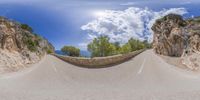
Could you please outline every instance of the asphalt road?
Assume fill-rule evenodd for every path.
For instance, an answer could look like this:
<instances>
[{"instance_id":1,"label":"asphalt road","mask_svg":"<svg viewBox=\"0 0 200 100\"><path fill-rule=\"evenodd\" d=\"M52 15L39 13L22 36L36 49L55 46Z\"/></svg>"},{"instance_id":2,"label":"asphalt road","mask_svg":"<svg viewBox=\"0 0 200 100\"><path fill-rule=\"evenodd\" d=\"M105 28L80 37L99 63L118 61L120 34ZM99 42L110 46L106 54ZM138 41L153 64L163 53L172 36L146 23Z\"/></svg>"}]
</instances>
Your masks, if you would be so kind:
<instances>
[{"instance_id":1,"label":"asphalt road","mask_svg":"<svg viewBox=\"0 0 200 100\"><path fill-rule=\"evenodd\" d=\"M200 100L200 75L190 72L179 69L177 67L170 65L166 63L158 56L153 53L152 50L148 50L126 62L112 67L97 69L90 69L78 67L67 63L51 55L47 55L41 62L26 70L10 74L0 76L0 100Z\"/></svg>"}]
</instances>

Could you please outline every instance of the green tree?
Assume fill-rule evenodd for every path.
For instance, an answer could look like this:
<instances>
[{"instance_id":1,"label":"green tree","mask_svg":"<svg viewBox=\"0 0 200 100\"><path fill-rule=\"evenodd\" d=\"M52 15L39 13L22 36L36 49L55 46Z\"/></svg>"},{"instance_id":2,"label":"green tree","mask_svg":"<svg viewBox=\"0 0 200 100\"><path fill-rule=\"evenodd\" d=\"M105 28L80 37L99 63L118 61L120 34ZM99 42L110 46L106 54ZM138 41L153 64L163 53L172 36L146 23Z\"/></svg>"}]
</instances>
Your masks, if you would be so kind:
<instances>
[{"instance_id":1,"label":"green tree","mask_svg":"<svg viewBox=\"0 0 200 100\"><path fill-rule=\"evenodd\" d=\"M101 36L97 38L96 38L90 43L88 45L88 51L90 51L92 55L92 57L102 57L106 56L115 55L116 53L116 48L114 44L109 42L109 38L106 36Z\"/></svg>"},{"instance_id":2,"label":"green tree","mask_svg":"<svg viewBox=\"0 0 200 100\"><path fill-rule=\"evenodd\" d=\"M145 46L145 48L149 48L147 49L151 48L151 43L150 43L146 40L144 40L143 43Z\"/></svg>"},{"instance_id":3,"label":"green tree","mask_svg":"<svg viewBox=\"0 0 200 100\"><path fill-rule=\"evenodd\" d=\"M120 42L117 42L113 43L116 48L116 50L120 50L121 46L120 48Z\"/></svg>"},{"instance_id":4,"label":"green tree","mask_svg":"<svg viewBox=\"0 0 200 100\"><path fill-rule=\"evenodd\" d=\"M127 53L131 52L132 50L131 45L128 43L124 44L120 49L120 53L124 54Z\"/></svg>"},{"instance_id":5,"label":"green tree","mask_svg":"<svg viewBox=\"0 0 200 100\"><path fill-rule=\"evenodd\" d=\"M134 51L138 50L146 48L145 47L144 43L136 39L131 38L131 40L130 38L128 42L130 45L132 50L130 51Z\"/></svg>"},{"instance_id":6,"label":"green tree","mask_svg":"<svg viewBox=\"0 0 200 100\"><path fill-rule=\"evenodd\" d=\"M61 50L62 52L70 56L80 56L80 49L73 46L64 46Z\"/></svg>"}]
</instances>

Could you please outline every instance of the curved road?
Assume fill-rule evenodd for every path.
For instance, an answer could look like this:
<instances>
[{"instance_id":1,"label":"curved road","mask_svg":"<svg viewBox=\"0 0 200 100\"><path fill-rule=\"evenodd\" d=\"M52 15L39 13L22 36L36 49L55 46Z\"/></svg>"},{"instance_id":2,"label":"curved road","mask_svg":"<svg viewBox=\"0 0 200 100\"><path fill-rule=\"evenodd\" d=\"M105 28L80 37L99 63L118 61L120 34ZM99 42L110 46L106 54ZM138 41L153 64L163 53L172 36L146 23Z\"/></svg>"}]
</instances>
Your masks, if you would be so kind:
<instances>
[{"instance_id":1,"label":"curved road","mask_svg":"<svg viewBox=\"0 0 200 100\"><path fill-rule=\"evenodd\" d=\"M152 50L148 50L126 62L112 67L99 69L93 69L81 68L67 63L53 56L48 55L39 63L35 65L27 70L13 74L1 76L0 81L0 100L200 100L200 76L179 69L173 66L166 63L159 57L152 52Z\"/></svg>"}]
</instances>

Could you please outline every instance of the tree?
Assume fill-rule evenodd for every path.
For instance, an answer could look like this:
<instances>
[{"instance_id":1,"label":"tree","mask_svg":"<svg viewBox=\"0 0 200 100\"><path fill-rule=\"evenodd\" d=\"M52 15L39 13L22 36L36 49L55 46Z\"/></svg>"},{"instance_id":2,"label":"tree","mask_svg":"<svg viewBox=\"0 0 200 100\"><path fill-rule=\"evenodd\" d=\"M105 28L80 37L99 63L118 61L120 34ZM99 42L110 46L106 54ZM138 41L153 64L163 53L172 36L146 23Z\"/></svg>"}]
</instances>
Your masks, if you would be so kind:
<instances>
[{"instance_id":1,"label":"tree","mask_svg":"<svg viewBox=\"0 0 200 100\"><path fill-rule=\"evenodd\" d=\"M116 49L116 50L120 50L121 46L120 48L120 42L115 42L114 45Z\"/></svg>"},{"instance_id":2,"label":"tree","mask_svg":"<svg viewBox=\"0 0 200 100\"><path fill-rule=\"evenodd\" d=\"M114 44L109 42L109 38L106 36L101 36L97 38L96 38L90 43L88 45L88 52L89 50L92 54L92 57L101 57L108 56L116 54L116 48Z\"/></svg>"},{"instance_id":3,"label":"tree","mask_svg":"<svg viewBox=\"0 0 200 100\"><path fill-rule=\"evenodd\" d=\"M144 43L138 40L131 38L131 40L130 38L128 42L130 45L132 50L130 51L134 51L138 50L146 48L145 47Z\"/></svg>"},{"instance_id":4,"label":"tree","mask_svg":"<svg viewBox=\"0 0 200 100\"><path fill-rule=\"evenodd\" d=\"M124 54L127 53L131 52L132 50L131 45L128 43L124 44L120 49L120 53Z\"/></svg>"},{"instance_id":5,"label":"tree","mask_svg":"<svg viewBox=\"0 0 200 100\"><path fill-rule=\"evenodd\" d=\"M70 56L80 56L80 49L73 46L64 46L61 50L62 52Z\"/></svg>"},{"instance_id":6,"label":"tree","mask_svg":"<svg viewBox=\"0 0 200 100\"><path fill-rule=\"evenodd\" d=\"M146 40L144 40L143 43L145 46L145 48L149 48L147 49L151 48L151 43L150 43Z\"/></svg>"}]
</instances>

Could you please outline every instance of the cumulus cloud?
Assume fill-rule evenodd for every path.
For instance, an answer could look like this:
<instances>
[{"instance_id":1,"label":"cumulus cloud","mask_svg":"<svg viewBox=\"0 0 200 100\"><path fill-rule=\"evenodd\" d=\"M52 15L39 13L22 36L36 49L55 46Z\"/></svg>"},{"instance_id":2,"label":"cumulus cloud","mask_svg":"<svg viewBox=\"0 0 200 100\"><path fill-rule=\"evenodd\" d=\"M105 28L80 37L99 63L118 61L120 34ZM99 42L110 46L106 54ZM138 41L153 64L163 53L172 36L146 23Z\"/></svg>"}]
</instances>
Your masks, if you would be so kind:
<instances>
[{"instance_id":1,"label":"cumulus cloud","mask_svg":"<svg viewBox=\"0 0 200 100\"><path fill-rule=\"evenodd\" d=\"M146 39L150 41L152 40L152 34L151 27L155 21L157 19L170 13L178 14L182 15L187 13L186 9L182 8L178 8L164 9L161 11L154 11L147 8L140 8L132 7L122 11L108 10L104 11L104 15L102 16L100 16L96 19L82 26L81 29L87 31L88 35L88 39L91 40L101 35L106 35L110 38L110 42L119 42L122 44L126 43L131 37L141 40L145 40Z\"/></svg>"}]
</instances>

